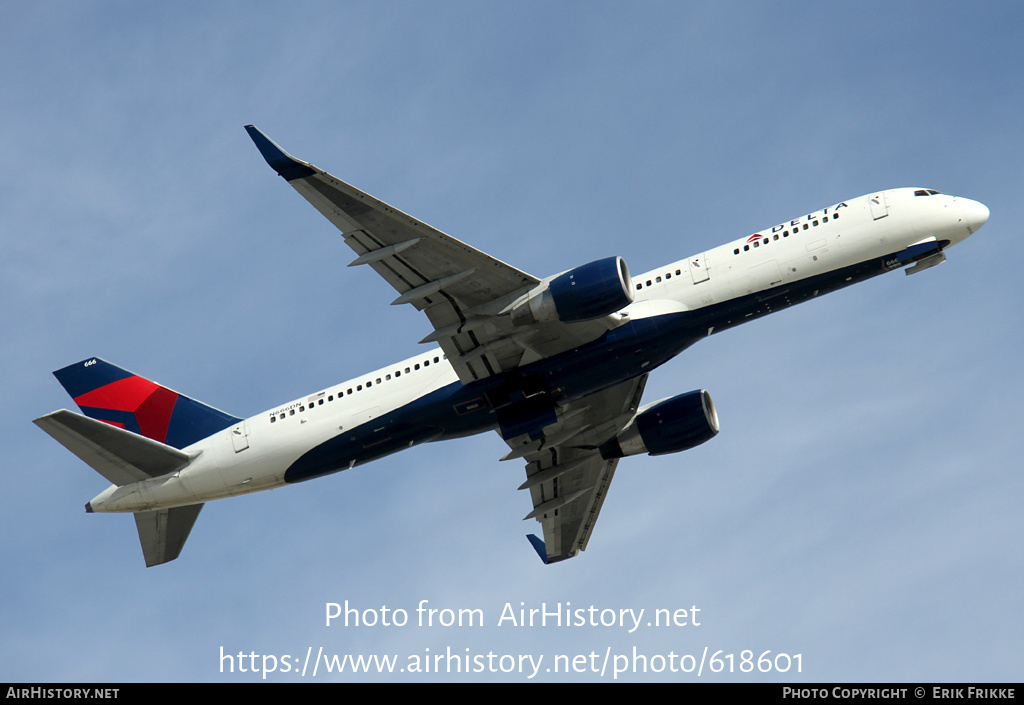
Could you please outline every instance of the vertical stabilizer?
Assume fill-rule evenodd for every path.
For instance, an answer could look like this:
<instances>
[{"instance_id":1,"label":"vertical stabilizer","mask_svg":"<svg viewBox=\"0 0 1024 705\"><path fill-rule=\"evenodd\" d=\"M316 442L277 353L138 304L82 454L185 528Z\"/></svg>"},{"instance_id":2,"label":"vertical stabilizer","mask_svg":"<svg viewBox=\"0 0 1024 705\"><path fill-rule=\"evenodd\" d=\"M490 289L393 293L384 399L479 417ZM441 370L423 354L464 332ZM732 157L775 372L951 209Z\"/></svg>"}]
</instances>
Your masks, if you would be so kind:
<instances>
[{"instance_id":1,"label":"vertical stabilizer","mask_svg":"<svg viewBox=\"0 0 1024 705\"><path fill-rule=\"evenodd\" d=\"M241 420L98 358L91 358L53 372L55 376L86 416L108 423L178 449L184 448Z\"/></svg>"},{"instance_id":2,"label":"vertical stabilizer","mask_svg":"<svg viewBox=\"0 0 1024 705\"><path fill-rule=\"evenodd\" d=\"M146 481L179 471L198 457L198 452L186 453L183 449L236 423L241 420L100 359L90 358L53 372L56 378L79 406L84 416L63 409L34 420L38 426L118 487ZM169 562L178 557L203 506L198 504L134 513L138 534L147 567ZM85 509L94 511L90 502Z\"/></svg>"}]
</instances>

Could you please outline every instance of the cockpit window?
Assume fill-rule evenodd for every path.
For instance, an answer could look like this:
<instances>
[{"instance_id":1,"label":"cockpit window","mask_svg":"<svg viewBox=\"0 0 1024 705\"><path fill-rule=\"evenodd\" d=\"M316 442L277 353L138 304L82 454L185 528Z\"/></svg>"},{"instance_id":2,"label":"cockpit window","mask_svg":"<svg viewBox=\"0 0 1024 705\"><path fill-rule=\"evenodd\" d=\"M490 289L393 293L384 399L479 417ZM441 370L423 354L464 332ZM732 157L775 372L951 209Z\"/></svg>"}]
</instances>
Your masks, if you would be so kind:
<instances>
[{"instance_id":1,"label":"cockpit window","mask_svg":"<svg viewBox=\"0 0 1024 705\"><path fill-rule=\"evenodd\" d=\"M914 194L917 198L917 196L922 196L941 195L940 191L934 190L915 190Z\"/></svg>"}]
</instances>

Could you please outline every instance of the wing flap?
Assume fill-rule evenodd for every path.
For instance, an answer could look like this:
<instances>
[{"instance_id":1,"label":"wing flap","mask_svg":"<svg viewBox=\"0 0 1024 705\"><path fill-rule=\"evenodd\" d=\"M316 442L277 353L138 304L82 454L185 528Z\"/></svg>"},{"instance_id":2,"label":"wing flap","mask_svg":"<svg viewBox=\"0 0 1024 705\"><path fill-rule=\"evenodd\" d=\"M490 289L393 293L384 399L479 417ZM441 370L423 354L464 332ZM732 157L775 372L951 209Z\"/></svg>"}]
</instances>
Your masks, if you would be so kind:
<instances>
[{"instance_id":1,"label":"wing flap","mask_svg":"<svg viewBox=\"0 0 1024 705\"><path fill-rule=\"evenodd\" d=\"M547 484L542 483L531 488L531 494L535 507L525 518L534 518L542 524L549 563L573 557L587 546L615 472L618 460L603 460L597 452L591 452L572 470L561 475Z\"/></svg>"},{"instance_id":2,"label":"wing flap","mask_svg":"<svg viewBox=\"0 0 1024 705\"><path fill-rule=\"evenodd\" d=\"M637 411L646 381L645 375L617 385L559 409L557 422L544 428L542 438L517 437L506 440L512 450L507 457L524 457L527 461L527 479L518 489L529 490L533 509L524 519L535 519L542 524L544 541L530 540L539 553L542 545L546 553L546 564L568 559L586 549L616 470L618 459L604 459L598 450L601 444L624 427Z\"/></svg>"}]
</instances>

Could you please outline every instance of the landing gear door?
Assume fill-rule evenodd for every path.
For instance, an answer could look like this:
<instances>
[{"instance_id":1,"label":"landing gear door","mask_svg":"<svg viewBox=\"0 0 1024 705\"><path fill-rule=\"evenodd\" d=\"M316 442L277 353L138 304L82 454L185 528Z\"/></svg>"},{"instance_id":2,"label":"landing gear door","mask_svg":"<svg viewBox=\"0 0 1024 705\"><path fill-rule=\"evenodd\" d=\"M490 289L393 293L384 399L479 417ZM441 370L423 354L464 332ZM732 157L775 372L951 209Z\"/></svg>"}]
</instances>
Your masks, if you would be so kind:
<instances>
[{"instance_id":1,"label":"landing gear door","mask_svg":"<svg viewBox=\"0 0 1024 705\"><path fill-rule=\"evenodd\" d=\"M706 254L702 254L693 256L688 260L690 273L693 283L696 284L708 280L709 276L707 270Z\"/></svg>"},{"instance_id":2,"label":"landing gear door","mask_svg":"<svg viewBox=\"0 0 1024 705\"><path fill-rule=\"evenodd\" d=\"M870 209L874 220L880 219L888 215L888 210L884 191L869 197Z\"/></svg>"}]
</instances>

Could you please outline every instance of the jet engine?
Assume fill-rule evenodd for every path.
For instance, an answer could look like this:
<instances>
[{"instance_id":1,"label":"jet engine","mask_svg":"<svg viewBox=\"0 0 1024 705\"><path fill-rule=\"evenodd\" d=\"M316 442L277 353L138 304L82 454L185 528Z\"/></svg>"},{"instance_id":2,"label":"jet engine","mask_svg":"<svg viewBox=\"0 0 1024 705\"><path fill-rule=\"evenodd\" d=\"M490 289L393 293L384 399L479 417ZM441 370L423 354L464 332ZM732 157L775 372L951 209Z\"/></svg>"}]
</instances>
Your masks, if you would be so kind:
<instances>
[{"instance_id":1,"label":"jet engine","mask_svg":"<svg viewBox=\"0 0 1024 705\"><path fill-rule=\"evenodd\" d=\"M599 448L603 458L610 459L646 453L653 456L683 451L697 446L713 438L720 431L716 409L709 393L704 390L696 390L657 402L640 410L628 426Z\"/></svg>"},{"instance_id":2,"label":"jet engine","mask_svg":"<svg viewBox=\"0 0 1024 705\"><path fill-rule=\"evenodd\" d=\"M514 325L519 326L551 321L574 322L595 319L614 313L633 302L633 286L627 266L622 258L617 256L607 258L577 267L543 282L512 310L511 319Z\"/></svg>"}]
</instances>

